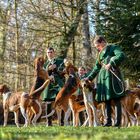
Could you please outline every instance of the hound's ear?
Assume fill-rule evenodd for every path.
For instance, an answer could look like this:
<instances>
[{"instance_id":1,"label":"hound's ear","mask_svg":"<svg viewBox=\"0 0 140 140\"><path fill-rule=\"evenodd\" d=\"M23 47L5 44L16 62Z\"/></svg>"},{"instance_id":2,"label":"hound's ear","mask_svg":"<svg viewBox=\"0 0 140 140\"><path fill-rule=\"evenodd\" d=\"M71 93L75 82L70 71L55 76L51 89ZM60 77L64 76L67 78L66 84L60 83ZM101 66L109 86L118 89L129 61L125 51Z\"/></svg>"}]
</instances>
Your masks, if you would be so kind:
<instances>
[{"instance_id":1,"label":"hound's ear","mask_svg":"<svg viewBox=\"0 0 140 140\"><path fill-rule=\"evenodd\" d=\"M71 61L67 59L64 59L64 63L65 67L69 67L68 66L72 65Z\"/></svg>"},{"instance_id":2,"label":"hound's ear","mask_svg":"<svg viewBox=\"0 0 140 140\"><path fill-rule=\"evenodd\" d=\"M75 73L76 72L78 72L78 68L74 66Z\"/></svg>"},{"instance_id":3,"label":"hound's ear","mask_svg":"<svg viewBox=\"0 0 140 140\"><path fill-rule=\"evenodd\" d=\"M7 85L5 83L4 86L4 92L10 91L9 90L9 89Z\"/></svg>"},{"instance_id":4,"label":"hound's ear","mask_svg":"<svg viewBox=\"0 0 140 140\"><path fill-rule=\"evenodd\" d=\"M42 66L44 65L45 61L44 57L40 57L40 61Z\"/></svg>"},{"instance_id":5,"label":"hound's ear","mask_svg":"<svg viewBox=\"0 0 140 140\"><path fill-rule=\"evenodd\" d=\"M37 64L38 58L35 58L34 63L34 68L38 67L37 66Z\"/></svg>"},{"instance_id":6,"label":"hound's ear","mask_svg":"<svg viewBox=\"0 0 140 140\"><path fill-rule=\"evenodd\" d=\"M4 85L0 85L0 92L5 92L9 91L9 89L6 84L2 84Z\"/></svg>"}]
</instances>

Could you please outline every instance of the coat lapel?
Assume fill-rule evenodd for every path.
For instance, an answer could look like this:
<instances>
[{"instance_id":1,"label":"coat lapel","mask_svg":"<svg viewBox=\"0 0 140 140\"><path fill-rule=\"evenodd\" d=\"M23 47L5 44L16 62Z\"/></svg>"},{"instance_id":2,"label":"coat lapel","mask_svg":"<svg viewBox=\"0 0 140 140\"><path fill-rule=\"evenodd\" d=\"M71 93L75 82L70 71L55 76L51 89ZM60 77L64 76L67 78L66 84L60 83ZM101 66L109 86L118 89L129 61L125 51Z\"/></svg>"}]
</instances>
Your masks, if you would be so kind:
<instances>
[{"instance_id":1,"label":"coat lapel","mask_svg":"<svg viewBox=\"0 0 140 140\"><path fill-rule=\"evenodd\" d=\"M108 56L109 52L109 50L110 46L106 46L99 54L99 58L101 63L105 58L106 60L106 56Z\"/></svg>"}]
</instances>

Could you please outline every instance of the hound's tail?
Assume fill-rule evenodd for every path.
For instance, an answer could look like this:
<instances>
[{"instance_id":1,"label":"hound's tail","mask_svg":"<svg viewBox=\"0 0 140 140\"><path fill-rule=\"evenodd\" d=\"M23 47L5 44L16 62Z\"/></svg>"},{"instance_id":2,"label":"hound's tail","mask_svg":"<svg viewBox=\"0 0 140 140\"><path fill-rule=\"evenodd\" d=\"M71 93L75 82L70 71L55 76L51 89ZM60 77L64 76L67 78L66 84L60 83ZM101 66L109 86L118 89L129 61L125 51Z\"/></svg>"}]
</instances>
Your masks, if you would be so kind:
<instances>
[{"instance_id":1,"label":"hound's tail","mask_svg":"<svg viewBox=\"0 0 140 140\"><path fill-rule=\"evenodd\" d=\"M47 79L42 86L31 93L30 92L30 96L31 96L41 91L42 89L43 91L45 87L50 83L50 79Z\"/></svg>"},{"instance_id":2,"label":"hound's tail","mask_svg":"<svg viewBox=\"0 0 140 140\"><path fill-rule=\"evenodd\" d=\"M48 115L40 117L43 118L47 118L51 116L55 113L55 109L53 109Z\"/></svg>"}]
</instances>

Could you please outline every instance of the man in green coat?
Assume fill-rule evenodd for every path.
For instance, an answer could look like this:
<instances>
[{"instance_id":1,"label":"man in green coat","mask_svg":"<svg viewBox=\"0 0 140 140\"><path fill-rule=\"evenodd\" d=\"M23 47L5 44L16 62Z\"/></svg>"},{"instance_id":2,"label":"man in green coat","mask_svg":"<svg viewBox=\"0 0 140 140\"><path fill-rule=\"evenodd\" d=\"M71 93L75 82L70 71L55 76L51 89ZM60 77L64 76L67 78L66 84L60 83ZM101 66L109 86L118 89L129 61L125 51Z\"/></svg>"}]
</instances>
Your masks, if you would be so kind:
<instances>
[{"instance_id":1,"label":"man in green coat","mask_svg":"<svg viewBox=\"0 0 140 140\"><path fill-rule=\"evenodd\" d=\"M119 46L113 45L108 45L105 39L101 36L96 36L94 40L94 45L97 49L99 53L96 61L95 65L90 73L85 80L93 80L97 75L98 73L97 82L97 90L95 99L99 102L105 102L106 108L107 117L107 121L105 125L103 126L112 126L111 115L111 100L113 100L115 104L116 108L117 120L114 126L118 127L119 126L121 125L121 115L122 115L120 99L125 95L124 90L124 84L122 76L120 72L119 67L121 63L125 58L125 56Z\"/></svg>"},{"instance_id":2,"label":"man in green coat","mask_svg":"<svg viewBox=\"0 0 140 140\"><path fill-rule=\"evenodd\" d=\"M57 58L55 57L55 53L54 49L50 47L51 48L47 48L47 57L48 59L44 65L44 67L48 72L49 76L53 76L54 78L52 79L55 79L51 81L49 85L45 88L42 94L42 97L44 101L54 101L56 96L59 91L63 86L65 81L65 77L62 74L64 68L64 64L63 59ZM48 115L51 111L51 104L48 104L47 109L47 110ZM52 119L50 116L48 119L48 126L51 126L52 124ZM62 119L61 123L62 123L61 125L63 125L63 121L63 117L62 115Z\"/></svg>"}]
</instances>

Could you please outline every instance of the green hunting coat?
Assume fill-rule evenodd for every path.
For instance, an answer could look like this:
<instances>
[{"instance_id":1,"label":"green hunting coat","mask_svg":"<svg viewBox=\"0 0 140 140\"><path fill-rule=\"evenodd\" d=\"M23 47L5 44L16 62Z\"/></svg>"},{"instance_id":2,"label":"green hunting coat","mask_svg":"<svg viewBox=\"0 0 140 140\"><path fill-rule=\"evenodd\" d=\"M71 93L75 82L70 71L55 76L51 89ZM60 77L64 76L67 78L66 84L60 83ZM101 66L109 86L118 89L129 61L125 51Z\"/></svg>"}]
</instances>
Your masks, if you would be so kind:
<instances>
[{"instance_id":1,"label":"green hunting coat","mask_svg":"<svg viewBox=\"0 0 140 140\"><path fill-rule=\"evenodd\" d=\"M42 99L45 101L54 101L57 94L62 87L63 87L65 80L64 76L61 73L63 72L64 66L63 59L57 58L55 60L54 58L52 62L51 63L48 59L44 65L44 67L46 70L47 71L48 71L49 76L53 75L55 80L55 82L53 82L51 81L49 85L45 88L42 94ZM52 71L53 70L48 70L48 67L53 64L56 64L56 68Z\"/></svg>"},{"instance_id":2,"label":"green hunting coat","mask_svg":"<svg viewBox=\"0 0 140 140\"><path fill-rule=\"evenodd\" d=\"M88 76L89 80L92 80L97 76L97 90L95 99L99 102L107 101L108 100L118 98L122 96L124 96L124 84L123 80L122 75L120 72L119 67L121 63L125 58L125 56L123 52L122 51L119 46L113 45L109 45L103 49L99 54L97 59L95 65L92 70ZM106 70L103 66L103 64L107 64L110 63L112 68L111 69L117 75L117 79L109 70ZM119 77L120 81L121 80L120 82L118 79ZM98 76L96 75L98 74Z\"/></svg>"}]
</instances>

